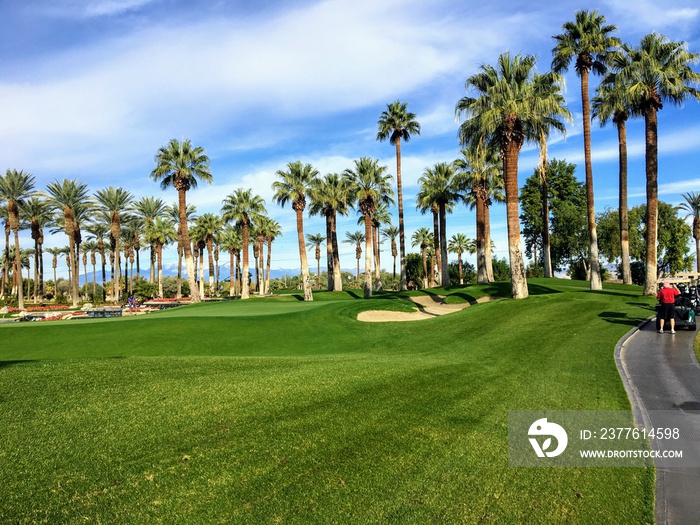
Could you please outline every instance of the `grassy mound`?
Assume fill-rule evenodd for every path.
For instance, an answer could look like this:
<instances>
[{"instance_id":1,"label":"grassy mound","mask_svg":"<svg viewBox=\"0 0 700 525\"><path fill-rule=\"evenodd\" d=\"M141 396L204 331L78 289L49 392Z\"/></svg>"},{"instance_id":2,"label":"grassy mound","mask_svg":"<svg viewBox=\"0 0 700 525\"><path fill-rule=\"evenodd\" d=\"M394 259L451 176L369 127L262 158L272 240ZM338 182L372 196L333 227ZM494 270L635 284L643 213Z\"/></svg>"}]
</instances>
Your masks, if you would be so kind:
<instances>
[{"instance_id":1,"label":"grassy mound","mask_svg":"<svg viewBox=\"0 0 700 525\"><path fill-rule=\"evenodd\" d=\"M435 319L403 323L364 324L355 319L362 309L412 309L402 294L379 294L370 301L357 300L352 293L318 293L311 305L289 297L186 306L144 317L0 326L0 429L0 522L15 523L401 523L529 522L638 523L653 521L653 472L641 469L511 469L507 463L508 410L562 409L623 410L630 408L613 360L614 345L630 328L653 313L653 300L641 297L639 287L606 286L603 292L590 292L586 283L533 279L528 300L484 303ZM508 282L485 286L454 287L429 291L459 301L509 293Z\"/></svg>"}]
</instances>

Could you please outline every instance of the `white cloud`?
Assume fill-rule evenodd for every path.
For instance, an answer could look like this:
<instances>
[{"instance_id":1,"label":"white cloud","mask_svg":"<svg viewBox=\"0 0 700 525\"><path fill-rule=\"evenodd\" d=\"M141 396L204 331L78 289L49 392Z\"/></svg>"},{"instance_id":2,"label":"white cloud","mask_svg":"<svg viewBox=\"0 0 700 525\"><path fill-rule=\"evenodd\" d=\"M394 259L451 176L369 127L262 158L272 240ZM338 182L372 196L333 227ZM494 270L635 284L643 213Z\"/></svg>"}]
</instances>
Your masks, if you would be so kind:
<instances>
[{"instance_id":1,"label":"white cloud","mask_svg":"<svg viewBox=\"0 0 700 525\"><path fill-rule=\"evenodd\" d=\"M106 16L124 13L125 12L139 9L145 5L153 2L155 0L96 0L89 2L85 8L85 16L89 17Z\"/></svg>"}]
</instances>

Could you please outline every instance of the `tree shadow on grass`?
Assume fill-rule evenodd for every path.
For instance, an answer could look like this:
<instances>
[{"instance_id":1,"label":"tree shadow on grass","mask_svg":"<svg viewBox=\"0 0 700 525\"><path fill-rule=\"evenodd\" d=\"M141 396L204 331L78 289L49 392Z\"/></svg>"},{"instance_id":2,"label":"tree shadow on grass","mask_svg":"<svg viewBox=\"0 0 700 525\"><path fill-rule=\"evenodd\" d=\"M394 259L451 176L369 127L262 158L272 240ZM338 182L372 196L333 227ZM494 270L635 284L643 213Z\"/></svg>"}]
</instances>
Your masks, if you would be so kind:
<instances>
[{"instance_id":1,"label":"tree shadow on grass","mask_svg":"<svg viewBox=\"0 0 700 525\"><path fill-rule=\"evenodd\" d=\"M0 369L5 368L16 365L21 364L37 362L37 360L0 360Z\"/></svg>"},{"instance_id":2,"label":"tree shadow on grass","mask_svg":"<svg viewBox=\"0 0 700 525\"><path fill-rule=\"evenodd\" d=\"M644 318L636 317L628 317L627 313L621 312L617 312L605 311L598 314L598 317L610 323L619 324L635 327L645 320Z\"/></svg>"}]
</instances>

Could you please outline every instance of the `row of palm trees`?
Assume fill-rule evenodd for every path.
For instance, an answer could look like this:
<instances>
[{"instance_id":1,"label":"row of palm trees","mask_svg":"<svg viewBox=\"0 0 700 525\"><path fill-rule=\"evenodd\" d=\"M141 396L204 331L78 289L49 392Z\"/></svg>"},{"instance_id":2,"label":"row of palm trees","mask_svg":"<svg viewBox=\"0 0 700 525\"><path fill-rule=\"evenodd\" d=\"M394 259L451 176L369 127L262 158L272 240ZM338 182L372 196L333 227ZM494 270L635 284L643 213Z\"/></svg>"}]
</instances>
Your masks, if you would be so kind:
<instances>
[{"instance_id":1,"label":"row of palm trees","mask_svg":"<svg viewBox=\"0 0 700 525\"><path fill-rule=\"evenodd\" d=\"M617 30L596 11L580 10L575 15L575 20L563 24L561 34L554 36L552 71L541 75L534 74L535 56L500 55L496 66L485 65L465 82L468 94L456 104L456 114L467 118L460 126L459 137L463 145L485 145L499 152L503 165L509 250L513 298L523 298L528 296L518 217L518 157L525 140L539 144L541 157L539 169L542 184L544 224L548 224L546 168L546 139L551 131L565 132L564 123L572 119L562 96L563 74L572 63L580 79L583 114L583 134L589 241L589 270L591 290L602 289L595 216L590 134L591 114L603 125L611 119L618 128L620 143L620 221L624 283L630 283L627 205L627 183L625 121L631 116L643 116L645 123L647 204L646 266L645 295L656 294L657 268L658 160L657 115L666 100L677 105L690 98L700 99L700 92L692 86L700 83L700 76L689 65L697 61L699 55L688 52L685 43L674 42L659 34L645 35L637 47L624 44L612 34ZM545 276L551 276L548 231L544 228L543 250ZM592 105L589 96L589 74L604 75Z\"/></svg>"}]
</instances>

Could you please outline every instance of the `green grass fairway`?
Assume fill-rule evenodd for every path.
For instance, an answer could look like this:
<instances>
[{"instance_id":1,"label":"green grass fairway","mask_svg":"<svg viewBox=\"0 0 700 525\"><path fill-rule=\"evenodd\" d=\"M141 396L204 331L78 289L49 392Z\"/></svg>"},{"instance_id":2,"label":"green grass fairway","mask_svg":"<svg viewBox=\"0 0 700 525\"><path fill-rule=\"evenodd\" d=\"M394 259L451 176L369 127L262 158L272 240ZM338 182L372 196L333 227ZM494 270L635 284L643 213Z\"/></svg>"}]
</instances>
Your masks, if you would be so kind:
<instances>
[{"instance_id":1,"label":"green grass fairway","mask_svg":"<svg viewBox=\"0 0 700 525\"><path fill-rule=\"evenodd\" d=\"M356 313L369 309L412 309L398 294L380 294L370 301L356 299L352 293L319 293L310 305L292 296L195 305L135 318L0 325L0 523L209 524L293 523L297 524L628 523L653 523L654 471L634 468L508 468L507 429L508 411L545 409L626 410L630 407L613 359L615 343L634 326L653 313L653 299L640 297L641 288L607 284L603 292L589 292L587 283L555 280L530 280L530 299L486 302L440 318L404 323L360 323ZM483 295L508 295L509 283L431 290L452 295L451 302L470 301Z\"/></svg>"}]
</instances>

